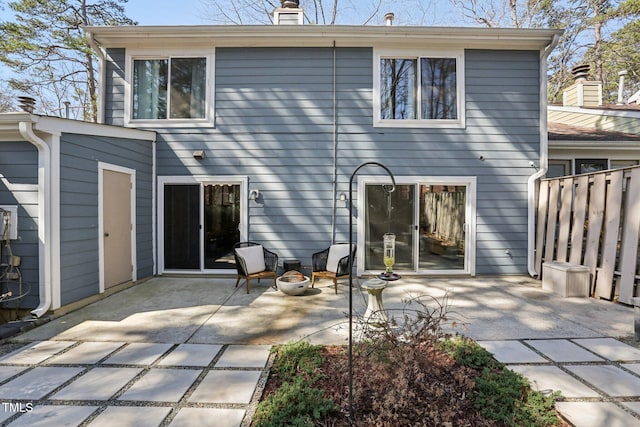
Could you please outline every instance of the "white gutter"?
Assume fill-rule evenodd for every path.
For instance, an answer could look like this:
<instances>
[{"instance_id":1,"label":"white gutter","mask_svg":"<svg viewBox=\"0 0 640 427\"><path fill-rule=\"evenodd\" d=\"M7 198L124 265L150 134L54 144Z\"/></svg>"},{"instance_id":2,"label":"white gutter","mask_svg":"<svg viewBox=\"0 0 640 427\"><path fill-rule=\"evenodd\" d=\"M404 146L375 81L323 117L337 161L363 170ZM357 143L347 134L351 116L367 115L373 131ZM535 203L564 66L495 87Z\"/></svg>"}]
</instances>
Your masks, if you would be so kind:
<instances>
[{"instance_id":1,"label":"white gutter","mask_svg":"<svg viewBox=\"0 0 640 427\"><path fill-rule=\"evenodd\" d=\"M34 145L38 150L38 215L39 261L39 306L30 313L37 317L41 317L51 307L52 301L52 248L50 243L52 234L51 217L51 148L48 143L33 133L33 121L19 121L19 131L22 137Z\"/></svg>"},{"instance_id":2,"label":"white gutter","mask_svg":"<svg viewBox=\"0 0 640 427\"><path fill-rule=\"evenodd\" d=\"M157 167L156 162L157 144L157 140L155 137L152 143L152 260L153 264L152 269L152 273L154 276L158 274L158 250L157 246L158 242L157 235L157 224L158 220L157 213L157 206L158 202L157 193Z\"/></svg>"},{"instance_id":3,"label":"white gutter","mask_svg":"<svg viewBox=\"0 0 640 427\"><path fill-rule=\"evenodd\" d=\"M535 269L535 239L536 229L535 224L536 202L536 181L545 176L548 170L548 134L547 111L547 59L549 55L557 45L559 40L559 35L555 34L551 42L540 54L540 159L539 170L529 177L527 184L528 194L528 249L527 253L528 267L528 272L530 276L534 277L538 275Z\"/></svg>"},{"instance_id":4,"label":"white gutter","mask_svg":"<svg viewBox=\"0 0 640 427\"><path fill-rule=\"evenodd\" d=\"M104 123L104 116L105 114L104 109L103 102L98 102L101 97L104 101L104 96L106 84L105 76L106 72L106 55L104 50L99 46L95 40L92 32L86 31L86 37L87 41L90 47L95 51L99 58L100 66L98 88L98 94L96 102L98 103L98 123Z\"/></svg>"}]
</instances>

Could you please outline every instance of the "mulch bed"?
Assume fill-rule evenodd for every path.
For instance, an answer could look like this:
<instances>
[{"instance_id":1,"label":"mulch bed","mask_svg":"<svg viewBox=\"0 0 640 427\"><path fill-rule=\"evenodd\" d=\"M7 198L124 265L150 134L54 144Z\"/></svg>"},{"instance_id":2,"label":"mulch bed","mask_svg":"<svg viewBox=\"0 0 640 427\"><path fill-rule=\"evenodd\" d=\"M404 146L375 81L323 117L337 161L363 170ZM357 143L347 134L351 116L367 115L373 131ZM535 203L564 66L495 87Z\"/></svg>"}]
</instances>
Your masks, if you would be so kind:
<instances>
[{"instance_id":1,"label":"mulch bed","mask_svg":"<svg viewBox=\"0 0 640 427\"><path fill-rule=\"evenodd\" d=\"M363 354L363 348L358 355L354 350L353 369L353 426L440 426L445 427L482 426L503 426L480 415L473 405L474 378L479 375L479 371L459 365L447 354L425 344L424 348L414 348L400 354L398 360L375 361L374 348L367 354ZM320 421L318 425L339 427L348 426L349 403L348 352L345 346L325 346L322 351L325 361L319 370L323 378L312 386L326 392L326 396L336 402L341 409L340 413ZM270 394L279 387L280 381L272 375L266 384L265 395ZM561 420L559 426L570 426Z\"/></svg>"}]
</instances>

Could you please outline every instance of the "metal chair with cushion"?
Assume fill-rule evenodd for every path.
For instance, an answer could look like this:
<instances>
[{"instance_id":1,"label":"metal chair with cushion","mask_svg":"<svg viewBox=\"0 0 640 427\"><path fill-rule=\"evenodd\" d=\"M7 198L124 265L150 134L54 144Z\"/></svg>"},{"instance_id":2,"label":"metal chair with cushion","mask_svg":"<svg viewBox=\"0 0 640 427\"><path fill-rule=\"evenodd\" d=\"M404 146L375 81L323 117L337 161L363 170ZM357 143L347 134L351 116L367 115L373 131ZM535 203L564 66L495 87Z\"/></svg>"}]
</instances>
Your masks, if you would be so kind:
<instances>
[{"instance_id":1,"label":"metal chair with cushion","mask_svg":"<svg viewBox=\"0 0 640 427\"><path fill-rule=\"evenodd\" d=\"M334 284L335 292L337 295L337 280L345 278L349 276L350 256L353 261L356 251L355 244L349 252L349 244L333 244L328 249L312 254L312 273L311 286L313 289L316 278L328 278L332 280Z\"/></svg>"},{"instance_id":2,"label":"metal chair with cushion","mask_svg":"<svg viewBox=\"0 0 640 427\"><path fill-rule=\"evenodd\" d=\"M247 293L250 293L250 279L272 278L274 282L273 287L277 289L276 278L276 272L278 264L278 256L273 252L268 250L258 243L252 242L239 242L234 245L234 253L237 271L237 275L236 288L239 284L242 277L246 280Z\"/></svg>"}]
</instances>

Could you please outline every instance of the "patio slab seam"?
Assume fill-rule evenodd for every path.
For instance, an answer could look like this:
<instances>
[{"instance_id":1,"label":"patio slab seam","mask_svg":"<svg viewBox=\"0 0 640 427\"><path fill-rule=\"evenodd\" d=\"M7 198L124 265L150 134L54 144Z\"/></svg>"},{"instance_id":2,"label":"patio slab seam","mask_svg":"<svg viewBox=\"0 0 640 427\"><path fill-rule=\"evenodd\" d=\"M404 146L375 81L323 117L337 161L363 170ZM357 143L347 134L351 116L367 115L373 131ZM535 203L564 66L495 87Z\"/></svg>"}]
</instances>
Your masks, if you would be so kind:
<instances>
[{"instance_id":1,"label":"patio slab seam","mask_svg":"<svg viewBox=\"0 0 640 427\"><path fill-rule=\"evenodd\" d=\"M80 369L69 373L68 378L47 389L43 395L32 399L9 399L16 407L25 408L29 406L33 408L54 407L84 407L93 408L78 426L86 426L94 421L110 408L115 407L129 408L135 407L163 408L169 410L158 426L168 426L183 409L209 409L240 410L244 412L244 420L250 420L263 391L273 359L272 353L260 366L249 367L235 366L216 366L231 346L227 345L215 346L201 345L219 349L206 366L159 365L162 361L178 348L179 344L171 345L151 362L144 364L106 364L107 360L133 343L126 343L93 363L52 363L53 360L78 348L83 343L77 342L62 349L53 349L51 354L34 363L14 364L11 355L19 355L21 351L27 351L44 342L34 342L4 355L0 362L0 366L25 368L0 381L0 387L20 378L25 374L40 369ZM252 386L248 403L194 401L189 401L209 374L216 372L256 373L257 381ZM176 401L168 400L138 399L126 400L121 398L134 387L141 384L148 375L182 371L199 371L195 379L187 379L185 390ZM56 394L68 390L75 384L79 390L88 385L81 383L81 378L97 369L121 370L126 369L140 369L137 373L124 384L116 385L117 391L105 399L86 398L80 399L56 399ZM24 412L20 411L1 420L3 426L15 422L22 423L31 411ZM189 414L182 414L181 419L188 418ZM248 425L248 421L243 421L241 425ZM153 387L152 394L158 391ZM252 346L234 346L250 348ZM150 392L142 390L142 394ZM255 359L252 354L251 360Z\"/></svg>"}]
</instances>

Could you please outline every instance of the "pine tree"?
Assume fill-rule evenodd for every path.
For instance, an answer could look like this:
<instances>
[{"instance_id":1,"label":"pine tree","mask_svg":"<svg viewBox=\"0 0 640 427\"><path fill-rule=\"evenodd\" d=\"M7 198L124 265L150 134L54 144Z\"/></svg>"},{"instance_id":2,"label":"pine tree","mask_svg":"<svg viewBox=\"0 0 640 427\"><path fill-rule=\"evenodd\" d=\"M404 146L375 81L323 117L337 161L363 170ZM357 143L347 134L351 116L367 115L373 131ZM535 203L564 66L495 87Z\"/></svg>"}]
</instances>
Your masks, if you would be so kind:
<instances>
[{"instance_id":1,"label":"pine tree","mask_svg":"<svg viewBox=\"0 0 640 427\"><path fill-rule=\"evenodd\" d=\"M61 115L65 101L71 102L73 116L89 121L97 121L97 84L96 59L82 28L89 25L131 25L136 24L125 16L123 4L128 0L21 0L7 3L15 16L15 22L0 22L0 60L12 70L15 77L8 80L11 87L17 91L38 98L37 112L52 115Z\"/></svg>"}]
</instances>

